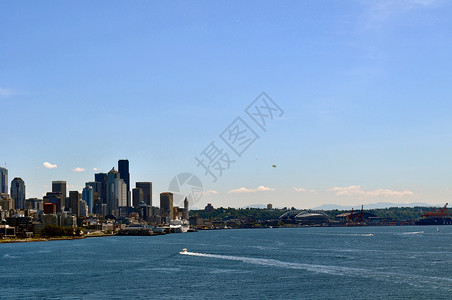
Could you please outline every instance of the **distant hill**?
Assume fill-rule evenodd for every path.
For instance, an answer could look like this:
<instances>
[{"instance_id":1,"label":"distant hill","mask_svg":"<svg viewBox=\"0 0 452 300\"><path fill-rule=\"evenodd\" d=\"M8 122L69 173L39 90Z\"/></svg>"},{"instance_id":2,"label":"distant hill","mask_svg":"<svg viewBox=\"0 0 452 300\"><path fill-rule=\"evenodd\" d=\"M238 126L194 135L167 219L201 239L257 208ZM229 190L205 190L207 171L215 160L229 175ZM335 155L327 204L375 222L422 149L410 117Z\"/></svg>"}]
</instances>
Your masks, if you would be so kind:
<instances>
[{"instance_id":1,"label":"distant hill","mask_svg":"<svg viewBox=\"0 0 452 300\"><path fill-rule=\"evenodd\" d=\"M444 206L444 204L440 205L433 205L431 204L414 202L410 203L403 203L381 202L377 202L379 203L369 204L364 204L364 209L377 209L381 208L400 207L440 207ZM351 210L352 208L356 209L360 209L361 207L360 205L354 206L347 206L335 204L327 204L319 206L318 206L312 209L315 210L332 210L336 209L341 210Z\"/></svg>"},{"instance_id":2,"label":"distant hill","mask_svg":"<svg viewBox=\"0 0 452 300\"><path fill-rule=\"evenodd\" d=\"M263 209L267 208L267 205L261 204L251 204L253 205L249 205L241 207L241 209L252 208L256 208Z\"/></svg>"},{"instance_id":3,"label":"distant hill","mask_svg":"<svg viewBox=\"0 0 452 300\"><path fill-rule=\"evenodd\" d=\"M267 220L279 220L279 217L289 210L274 209L270 210L261 208L265 205L251 205L256 207L244 206L246 207L238 209L234 208L218 208L213 211L206 212L205 210L190 210L190 216L200 217L206 220L227 220L236 219ZM364 206L365 211L374 215L377 217L388 218L394 220L404 221L417 220L421 218L424 213L432 210L432 206L424 203L411 203L407 204L393 203L377 203ZM345 212L349 212L348 206L334 205L328 206L319 206L324 213L328 215L331 220L336 221L338 220L336 216ZM360 207L355 207L355 211L360 210ZM333 209L325 209L325 207L333 207ZM383 208L370 208L372 207L385 207ZM452 208L448 212L452 214Z\"/></svg>"}]
</instances>

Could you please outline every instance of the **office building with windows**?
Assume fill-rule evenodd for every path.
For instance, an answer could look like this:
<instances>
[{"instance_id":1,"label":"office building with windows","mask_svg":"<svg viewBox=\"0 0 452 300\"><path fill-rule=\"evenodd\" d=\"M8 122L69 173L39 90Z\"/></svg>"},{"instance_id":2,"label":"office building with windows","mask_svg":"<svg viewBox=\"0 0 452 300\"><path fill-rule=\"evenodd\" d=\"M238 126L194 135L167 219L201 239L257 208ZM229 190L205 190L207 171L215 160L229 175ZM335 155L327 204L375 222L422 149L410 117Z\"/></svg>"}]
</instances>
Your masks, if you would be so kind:
<instances>
[{"instance_id":1,"label":"office building with windows","mask_svg":"<svg viewBox=\"0 0 452 300\"><path fill-rule=\"evenodd\" d=\"M24 181L20 178L17 177L12 180L11 185L11 198L14 199L15 203L15 209L24 209L25 207L25 202L26 194L25 185Z\"/></svg>"},{"instance_id":2,"label":"office building with windows","mask_svg":"<svg viewBox=\"0 0 452 300\"><path fill-rule=\"evenodd\" d=\"M143 192L143 200L147 205L152 206L152 182L136 182L136 188L138 188L142 190Z\"/></svg>"},{"instance_id":3,"label":"office building with windows","mask_svg":"<svg viewBox=\"0 0 452 300\"><path fill-rule=\"evenodd\" d=\"M9 193L8 186L8 170L5 168L0 167L0 194L7 194Z\"/></svg>"}]
</instances>

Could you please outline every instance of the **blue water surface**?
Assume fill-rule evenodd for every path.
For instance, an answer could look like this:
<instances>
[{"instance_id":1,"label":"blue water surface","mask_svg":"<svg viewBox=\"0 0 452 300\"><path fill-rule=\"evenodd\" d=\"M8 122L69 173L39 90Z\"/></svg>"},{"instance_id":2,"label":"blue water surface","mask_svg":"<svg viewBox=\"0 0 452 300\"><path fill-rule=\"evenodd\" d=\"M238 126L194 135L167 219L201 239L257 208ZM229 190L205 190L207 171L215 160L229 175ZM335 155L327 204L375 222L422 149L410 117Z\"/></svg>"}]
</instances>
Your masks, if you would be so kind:
<instances>
[{"instance_id":1,"label":"blue water surface","mask_svg":"<svg viewBox=\"0 0 452 300\"><path fill-rule=\"evenodd\" d=\"M0 244L1 299L33 298L138 299L176 298L193 299L363 299L452 299L452 226L433 227L426 226L398 227L310 228L286 228L221 230L148 237L108 237L74 240L28 243ZM188 255L179 254L183 247L188 249Z\"/></svg>"}]
</instances>

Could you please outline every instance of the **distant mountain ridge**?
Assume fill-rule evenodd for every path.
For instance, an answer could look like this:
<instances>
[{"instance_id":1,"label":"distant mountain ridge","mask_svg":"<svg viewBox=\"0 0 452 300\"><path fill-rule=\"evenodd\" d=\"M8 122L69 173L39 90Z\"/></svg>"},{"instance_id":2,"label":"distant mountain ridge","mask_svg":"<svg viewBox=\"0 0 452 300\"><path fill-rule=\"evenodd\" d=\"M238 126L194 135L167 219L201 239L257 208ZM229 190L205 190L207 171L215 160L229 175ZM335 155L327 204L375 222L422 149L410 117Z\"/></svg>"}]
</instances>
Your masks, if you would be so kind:
<instances>
[{"instance_id":1,"label":"distant mountain ridge","mask_svg":"<svg viewBox=\"0 0 452 300\"><path fill-rule=\"evenodd\" d=\"M444 204L431 204L420 202L403 203L381 202L369 204L364 204L364 209L383 209L393 207L436 207L440 208L444 206ZM318 210L350 210L353 208L357 210L361 209L361 205L350 205L329 204L325 204L312 208L307 208L299 207L295 209L301 210L305 209ZM255 209L266 209L268 205L262 204L251 204L247 205L237 208L240 209L252 208ZM193 207L189 210L201 210L204 208ZM281 209L283 207L273 207ZM292 207L286 207L289 209Z\"/></svg>"},{"instance_id":2,"label":"distant mountain ridge","mask_svg":"<svg viewBox=\"0 0 452 300\"><path fill-rule=\"evenodd\" d=\"M364 209L381 209L393 207L441 207L445 204L432 205L432 204L418 202L406 203L379 202L378 203L368 204L364 204ZM350 206L345 205L331 204L326 204L319 206L318 206L311 209L318 210L332 210L336 209L341 210L351 210L352 208L356 209L360 209L361 205Z\"/></svg>"},{"instance_id":3,"label":"distant mountain ridge","mask_svg":"<svg viewBox=\"0 0 452 300\"><path fill-rule=\"evenodd\" d=\"M419 202L403 203L381 202L369 204L364 204L364 209L381 209L393 207L443 207L445 204L437 204L437 205ZM350 205L328 204L324 204L310 209L315 210L351 210L352 208L357 209L361 209L361 205ZM267 205L261 204L253 204L249 205L243 206L239 209L254 208L263 209L267 208ZM307 209L305 208L296 208L299 209ZM281 208L280 206L276 208ZM289 208L291 207L286 207Z\"/></svg>"}]
</instances>

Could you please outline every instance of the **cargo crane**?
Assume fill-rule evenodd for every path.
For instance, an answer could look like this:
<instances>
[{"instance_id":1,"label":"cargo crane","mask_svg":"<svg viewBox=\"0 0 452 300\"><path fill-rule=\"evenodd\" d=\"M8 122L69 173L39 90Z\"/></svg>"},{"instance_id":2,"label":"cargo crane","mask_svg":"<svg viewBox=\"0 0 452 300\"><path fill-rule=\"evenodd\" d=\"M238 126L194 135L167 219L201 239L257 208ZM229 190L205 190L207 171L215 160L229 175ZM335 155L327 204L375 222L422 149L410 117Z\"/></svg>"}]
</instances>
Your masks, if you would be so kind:
<instances>
[{"instance_id":1,"label":"cargo crane","mask_svg":"<svg viewBox=\"0 0 452 300\"><path fill-rule=\"evenodd\" d=\"M363 223L363 204L360 212L355 218L356 221L354 222L358 222Z\"/></svg>"},{"instance_id":2,"label":"cargo crane","mask_svg":"<svg viewBox=\"0 0 452 300\"><path fill-rule=\"evenodd\" d=\"M359 213L355 215L354 209L352 208L351 214L347 216L347 225L350 226L359 225L363 225L364 223L363 204Z\"/></svg>"},{"instance_id":3,"label":"cargo crane","mask_svg":"<svg viewBox=\"0 0 452 300\"><path fill-rule=\"evenodd\" d=\"M355 221L354 220L354 211L353 211L354 209L352 208L350 215L347 216L346 219L347 220L346 223L347 226L353 226Z\"/></svg>"},{"instance_id":4,"label":"cargo crane","mask_svg":"<svg viewBox=\"0 0 452 300\"><path fill-rule=\"evenodd\" d=\"M435 209L422 215L423 218L415 222L418 225L452 225L452 217L451 219L452 214L449 213L447 207L448 203L446 203L443 208L439 210Z\"/></svg>"},{"instance_id":5,"label":"cargo crane","mask_svg":"<svg viewBox=\"0 0 452 300\"><path fill-rule=\"evenodd\" d=\"M444 217L451 216L449 215L447 207L448 203L446 203L444 207L441 209L440 210L434 209L431 211L422 215L422 216L427 218L436 217Z\"/></svg>"}]
</instances>

